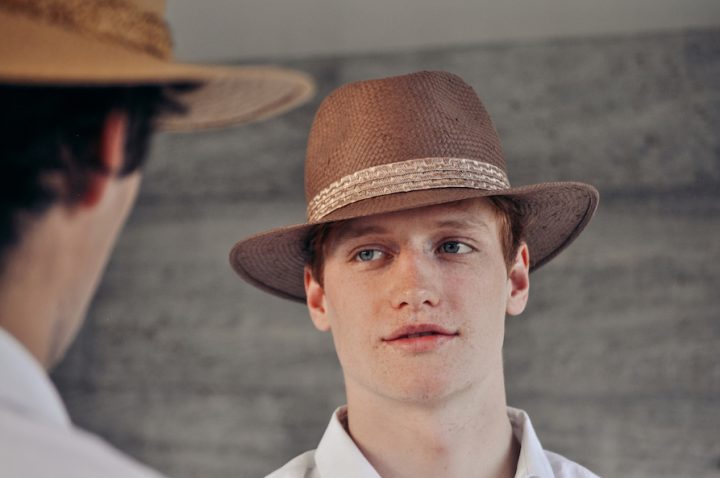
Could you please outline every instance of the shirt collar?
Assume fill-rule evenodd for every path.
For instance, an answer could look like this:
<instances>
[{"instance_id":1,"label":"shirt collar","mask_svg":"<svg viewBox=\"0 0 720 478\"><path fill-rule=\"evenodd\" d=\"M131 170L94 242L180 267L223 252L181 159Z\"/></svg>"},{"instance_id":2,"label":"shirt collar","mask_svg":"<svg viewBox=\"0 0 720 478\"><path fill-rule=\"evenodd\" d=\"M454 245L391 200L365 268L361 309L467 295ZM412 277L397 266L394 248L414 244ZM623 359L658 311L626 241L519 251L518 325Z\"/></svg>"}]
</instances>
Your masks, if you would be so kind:
<instances>
[{"instance_id":1,"label":"shirt collar","mask_svg":"<svg viewBox=\"0 0 720 478\"><path fill-rule=\"evenodd\" d=\"M346 418L348 409L344 405L335 411L316 451L315 460L321 476L336 476L341 469L343 476L349 478L381 478L359 449L346 431L342 423ZM521 445L515 478L554 478L553 471L526 412L514 408L508 407L507 411L514 435Z\"/></svg>"},{"instance_id":2,"label":"shirt collar","mask_svg":"<svg viewBox=\"0 0 720 478\"><path fill-rule=\"evenodd\" d=\"M70 427L70 419L57 391L50 380L45 370L23 345L10 334L0 327L0 392L0 406L28 416L33 418L51 422L64 427Z\"/></svg>"},{"instance_id":3,"label":"shirt collar","mask_svg":"<svg viewBox=\"0 0 720 478\"><path fill-rule=\"evenodd\" d=\"M347 407L343 406L337 409L334 413L317 449L315 456L316 463L321 476L328 477L337 476L340 471L343 477L350 478L381 478L356 445L345 429L342 423L347 418Z\"/></svg>"},{"instance_id":4,"label":"shirt collar","mask_svg":"<svg viewBox=\"0 0 720 478\"><path fill-rule=\"evenodd\" d=\"M522 410L509 407L507 409L509 418L515 438L520 442L521 446L515 478L550 478L554 477L554 473L537 436L527 413Z\"/></svg>"}]
</instances>

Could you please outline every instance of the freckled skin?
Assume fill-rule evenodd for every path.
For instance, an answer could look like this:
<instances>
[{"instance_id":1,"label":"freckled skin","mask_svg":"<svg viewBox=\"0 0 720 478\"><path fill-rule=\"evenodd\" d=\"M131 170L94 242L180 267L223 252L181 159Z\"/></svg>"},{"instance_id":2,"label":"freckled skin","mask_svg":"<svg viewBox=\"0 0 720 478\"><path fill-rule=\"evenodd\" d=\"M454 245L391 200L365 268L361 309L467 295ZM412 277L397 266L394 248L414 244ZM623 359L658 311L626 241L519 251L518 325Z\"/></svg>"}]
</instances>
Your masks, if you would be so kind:
<instances>
[{"instance_id":1,"label":"freckled skin","mask_svg":"<svg viewBox=\"0 0 720 478\"><path fill-rule=\"evenodd\" d=\"M311 316L319 329L331 331L344 375L349 398L356 392L398 401L422 404L434 404L477 389L486 381L502 381L502 348L505 316L513 291L500 240L500 225L493 207L484 199L473 199L459 202L355 219L329 238L324 268L324 288L306 275ZM455 331L457 335L426 351L418 352L395 346L384 340L396 329L411 324L434 324Z\"/></svg>"}]
</instances>

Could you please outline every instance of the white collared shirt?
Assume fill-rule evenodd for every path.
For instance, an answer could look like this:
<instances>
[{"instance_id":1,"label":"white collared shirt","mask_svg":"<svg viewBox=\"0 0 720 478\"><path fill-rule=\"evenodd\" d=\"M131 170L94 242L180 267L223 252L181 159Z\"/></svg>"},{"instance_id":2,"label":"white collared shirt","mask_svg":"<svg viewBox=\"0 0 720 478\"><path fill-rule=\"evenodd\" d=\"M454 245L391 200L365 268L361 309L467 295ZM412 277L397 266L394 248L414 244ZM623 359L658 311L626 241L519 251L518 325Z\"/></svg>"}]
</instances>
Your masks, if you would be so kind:
<instances>
[{"instance_id":1,"label":"white collared shirt","mask_svg":"<svg viewBox=\"0 0 720 478\"><path fill-rule=\"evenodd\" d=\"M45 371L30 353L12 336L0 327L0 475L4 478L30 477L37 478L98 478L162 478L158 474L122 454L98 437L74 427L71 423L57 391L49 379Z\"/></svg>"},{"instance_id":2,"label":"white collared shirt","mask_svg":"<svg viewBox=\"0 0 720 478\"><path fill-rule=\"evenodd\" d=\"M265 478L382 478L360 451L341 423L340 417L346 414L346 407L340 407L334 413L317 449L303 453ZM524 411L508 407L508 415L514 435L521 445L515 478L599 478L585 468L555 453L543 450L528 416Z\"/></svg>"}]
</instances>

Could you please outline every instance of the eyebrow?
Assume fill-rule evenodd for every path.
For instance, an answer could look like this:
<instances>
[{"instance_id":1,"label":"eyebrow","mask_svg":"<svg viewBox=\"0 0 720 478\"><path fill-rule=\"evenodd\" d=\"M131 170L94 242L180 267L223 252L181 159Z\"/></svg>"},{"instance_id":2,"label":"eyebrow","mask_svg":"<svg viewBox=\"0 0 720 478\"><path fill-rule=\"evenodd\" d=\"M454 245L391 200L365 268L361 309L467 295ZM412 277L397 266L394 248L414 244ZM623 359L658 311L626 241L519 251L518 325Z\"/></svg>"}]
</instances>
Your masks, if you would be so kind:
<instances>
[{"instance_id":1,"label":"eyebrow","mask_svg":"<svg viewBox=\"0 0 720 478\"><path fill-rule=\"evenodd\" d=\"M365 236L367 235L388 233L387 229L377 225L359 226L355 226L352 224L345 224L340 226L337 231L333 240L336 241L349 238L356 238Z\"/></svg>"},{"instance_id":2,"label":"eyebrow","mask_svg":"<svg viewBox=\"0 0 720 478\"><path fill-rule=\"evenodd\" d=\"M438 221L434 224L437 227L444 228L465 229L478 227L484 229L490 230L489 225L485 222L479 219L475 220L467 219L468 220L456 219L446 219Z\"/></svg>"},{"instance_id":3,"label":"eyebrow","mask_svg":"<svg viewBox=\"0 0 720 478\"><path fill-rule=\"evenodd\" d=\"M388 233L388 229L378 225L357 226L351 223L341 225L337 230L334 236L333 241L363 237L367 235ZM490 231L489 225L481 219L443 219L436 221L429 226L434 228L463 229L471 229L478 228Z\"/></svg>"}]
</instances>

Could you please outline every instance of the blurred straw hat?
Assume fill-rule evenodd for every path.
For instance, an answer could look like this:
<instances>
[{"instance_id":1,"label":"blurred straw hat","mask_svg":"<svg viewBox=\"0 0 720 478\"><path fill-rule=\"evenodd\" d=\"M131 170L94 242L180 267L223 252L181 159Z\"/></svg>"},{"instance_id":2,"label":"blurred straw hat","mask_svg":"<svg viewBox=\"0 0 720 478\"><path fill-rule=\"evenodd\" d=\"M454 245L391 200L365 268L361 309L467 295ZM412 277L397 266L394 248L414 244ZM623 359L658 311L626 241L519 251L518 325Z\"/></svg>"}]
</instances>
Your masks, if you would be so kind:
<instances>
[{"instance_id":1,"label":"blurred straw hat","mask_svg":"<svg viewBox=\"0 0 720 478\"><path fill-rule=\"evenodd\" d=\"M223 126L267 118L291 109L307 100L314 91L313 82L305 73L271 66L242 66L230 67L197 65L175 62L172 58L172 39L164 16L165 4L164 0L0 0L0 84L51 86L101 86L185 84L200 86L180 94L179 99L187 108L186 114L160 118L160 128L178 130Z\"/></svg>"}]
</instances>

